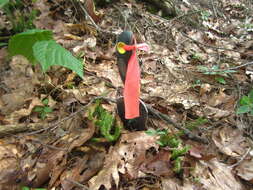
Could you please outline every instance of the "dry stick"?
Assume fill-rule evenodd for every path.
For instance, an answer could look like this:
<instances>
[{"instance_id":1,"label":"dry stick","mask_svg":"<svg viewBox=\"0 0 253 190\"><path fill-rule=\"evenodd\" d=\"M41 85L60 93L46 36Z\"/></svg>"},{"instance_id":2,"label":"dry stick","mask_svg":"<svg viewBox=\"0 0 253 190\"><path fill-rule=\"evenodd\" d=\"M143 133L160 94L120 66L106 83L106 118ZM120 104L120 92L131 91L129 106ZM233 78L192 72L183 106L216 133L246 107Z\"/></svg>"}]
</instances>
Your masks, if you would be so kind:
<instances>
[{"instance_id":1,"label":"dry stick","mask_svg":"<svg viewBox=\"0 0 253 190\"><path fill-rule=\"evenodd\" d=\"M246 157L250 151L251 149L252 148L248 148L248 149L244 155L242 156L241 156L240 160L236 163L228 167L232 168L239 165Z\"/></svg>"},{"instance_id":2,"label":"dry stick","mask_svg":"<svg viewBox=\"0 0 253 190\"><path fill-rule=\"evenodd\" d=\"M244 67L251 65L253 65L253 60L252 62L248 62L241 65L236 66L234 67L230 67L223 69L210 69L206 71L210 72L221 72L230 70L234 70ZM199 72L201 72L200 70Z\"/></svg>"},{"instance_id":3,"label":"dry stick","mask_svg":"<svg viewBox=\"0 0 253 190\"><path fill-rule=\"evenodd\" d=\"M82 190L88 190L90 189L86 186L76 181L69 179L65 179L65 180L74 184L77 186L78 186L82 188L84 189Z\"/></svg>"},{"instance_id":4,"label":"dry stick","mask_svg":"<svg viewBox=\"0 0 253 190\"><path fill-rule=\"evenodd\" d=\"M176 128L180 130L183 130L186 136L190 139L203 143L208 144L208 143L207 139L200 137L199 136L192 133L191 131L187 129L182 127L174 122L168 115L163 114L159 111L155 109L150 105L149 104L145 104L145 106L148 110L150 114L151 113L161 119L165 121L169 124L171 124ZM102 99L115 103L117 102L116 100L108 98L102 97Z\"/></svg>"},{"instance_id":5,"label":"dry stick","mask_svg":"<svg viewBox=\"0 0 253 190\"><path fill-rule=\"evenodd\" d=\"M157 110L151 107L153 106L149 105L146 104L147 108L148 108L149 112L153 114L159 118L165 121L169 124L171 124L176 128L180 130L184 130L183 131L188 138L205 144L209 144L208 143L207 139L201 137L192 133L191 131L187 129L182 127L174 122L172 120L168 115L163 114Z\"/></svg>"},{"instance_id":6,"label":"dry stick","mask_svg":"<svg viewBox=\"0 0 253 190\"><path fill-rule=\"evenodd\" d=\"M4 137L11 134L13 135L14 134L27 131L32 131L40 129L44 127L45 127L46 124L44 123L33 123L27 124L23 123L25 124L8 125L0 125L0 138Z\"/></svg>"},{"instance_id":7,"label":"dry stick","mask_svg":"<svg viewBox=\"0 0 253 190\"><path fill-rule=\"evenodd\" d=\"M218 50L220 49L221 50L231 51L239 53L243 53L241 52L236 50L224 48L222 47L218 47L205 44L194 39L185 34L186 33L181 32L182 35L187 38L194 42L203 46L207 46L206 47Z\"/></svg>"},{"instance_id":8,"label":"dry stick","mask_svg":"<svg viewBox=\"0 0 253 190\"><path fill-rule=\"evenodd\" d=\"M98 96L94 98L91 101L80 109L66 117L52 124L48 124L47 123L47 127L44 127L46 124L42 123L21 124L17 125L6 125L0 126L0 137L2 137L6 135L7 134L13 134L21 132L24 132L30 130L34 131L32 132L24 134L26 135L33 135L50 129L53 130L61 123L70 119L76 115L77 114L83 111L89 106L96 100L104 97L102 96ZM41 129L37 130L39 129L37 128L43 128Z\"/></svg>"},{"instance_id":9,"label":"dry stick","mask_svg":"<svg viewBox=\"0 0 253 190\"><path fill-rule=\"evenodd\" d=\"M78 1L80 7L91 22L99 32L103 31L94 21L90 15L88 13L86 9L86 8L83 7L80 1Z\"/></svg>"}]
</instances>

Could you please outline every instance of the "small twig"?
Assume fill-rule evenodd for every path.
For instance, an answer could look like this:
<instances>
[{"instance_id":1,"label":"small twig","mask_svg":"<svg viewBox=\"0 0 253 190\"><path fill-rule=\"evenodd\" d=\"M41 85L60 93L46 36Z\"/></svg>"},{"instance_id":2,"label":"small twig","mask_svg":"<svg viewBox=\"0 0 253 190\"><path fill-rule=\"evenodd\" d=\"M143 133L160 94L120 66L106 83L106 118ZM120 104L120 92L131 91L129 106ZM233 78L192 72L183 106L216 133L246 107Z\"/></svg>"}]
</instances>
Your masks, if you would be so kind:
<instances>
[{"instance_id":1,"label":"small twig","mask_svg":"<svg viewBox=\"0 0 253 190\"><path fill-rule=\"evenodd\" d=\"M237 69L251 65L253 65L253 61L251 62L245 63L234 67L230 67L222 69L211 69L211 68L204 72L219 72L235 70ZM202 74L202 71L198 71L201 72Z\"/></svg>"},{"instance_id":2,"label":"small twig","mask_svg":"<svg viewBox=\"0 0 253 190\"><path fill-rule=\"evenodd\" d=\"M182 35L187 38L196 43L206 47L218 50L223 50L235 52L239 53L243 53L241 52L236 50L224 48L222 47L218 47L205 44L194 39L190 37L186 34L182 32L181 33Z\"/></svg>"},{"instance_id":3,"label":"small twig","mask_svg":"<svg viewBox=\"0 0 253 190\"><path fill-rule=\"evenodd\" d=\"M84 189L82 190L88 190L90 189L86 186L76 181L69 179L65 179L65 180L74 184L82 188Z\"/></svg>"},{"instance_id":4,"label":"small twig","mask_svg":"<svg viewBox=\"0 0 253 190\"><path fill-rule=\"evenodd\" d=\"M165 121L170 124L171 124L176 128L180 130L183 130L186 136L191 139L202 143L208 144L208 143L207 139L200 137L199 136L194 134L189 130L185 128L184 128L181 126L172 121L172 119L168 116L164 114L163 114L157 110L153 108L151 107L153 106L147 105L147 107L150 113L154 114L155 115L161 119Z\"/></svg>"},{"instance_id":5,"label":"small twig","mask_svg":"<svg viewBox=\"0 0 253 190\"><path fill-rule=\"evenodd\" d=\"M184 17L188 17L189 16L203 11L201 10L195 10L197 11L188 12L184 14L176 16L176 17L170 20L166 20L158 24L159 25L166 23L170 23L170 24L176 20L178 20ZM165 29L164 27L163 29Z\"/></svg>"},{"instance_id":6,"label":"small twig","mask_svg":"<svg viewBox=\"0 0 253 190\"><path fill-rule=\"evenodd\" d=\"M147 108L149 112L150 113L154 114L154 115L170 124L171 124L176 128L180 130L183 130L186 136L191 139L202 143L208 144L208 143L207 139L200 137L199 136L194 134L189 130L185 128L184 128L172 121L172 119L168 116L164 114L163 114L157 110L152 107L151 105L145 104L145 108ZM117 101L113 99L107 98L102 97L102 99L115 103L117 102Z\"/></svg>"},{"instance_id":7,"label":"small twig","mask_svg":"<svg viewBox=\"0 0 253 190\"><path fill-rule=\"evenodd\" d=\"M87 11L85 7L84 8L79 0L78 2L80 7L91 22L94 26L99 32L103 31L95 22L92 18Z\"/></svg>"},{"instance_id":8,"label":"small twig","mask_svg":"<svg viewBox=\"0 0 253 190\"><path fill-rule=\"evenodd\" d=\"M59 124L70 119L71 118L72 118L79 113L83 111L89 106L96 100L102 98L103 98L103 96L100 96L93 98L91 101L80 109L66 117L58 121L53 124L52 124L45 128L43 128L39 130L34 131L29 133L24 134L27 135L31 135L35 134L40 133L42 132L50 129L53 130L58 127Z\"/></svg>"},{"instance_id":9,"label":"small twig","mask_svg":"<svg viewBox=\"0 0 253 190\"><path fill-rule=\"evenodd\" d=\"M251 149L252 148L248 148L248 149L244 155L242 156L241 156L240 160L236 163L228 167L232 168L239 165L246 157L250 151Z\"/></svg>"},{"instance_id":10,"label":"small twig","mask_svg":"<svg viewBox=\"0 0 253 190\"><path fill-rule=\"evenodd\" d=\"M253 60L252 62L244 63L244 64L233 67L231 67L226 69L222 69L223 71L226 70L234 70L244 67L248 66L253 64Z\"/></svg>"}]
</instances>

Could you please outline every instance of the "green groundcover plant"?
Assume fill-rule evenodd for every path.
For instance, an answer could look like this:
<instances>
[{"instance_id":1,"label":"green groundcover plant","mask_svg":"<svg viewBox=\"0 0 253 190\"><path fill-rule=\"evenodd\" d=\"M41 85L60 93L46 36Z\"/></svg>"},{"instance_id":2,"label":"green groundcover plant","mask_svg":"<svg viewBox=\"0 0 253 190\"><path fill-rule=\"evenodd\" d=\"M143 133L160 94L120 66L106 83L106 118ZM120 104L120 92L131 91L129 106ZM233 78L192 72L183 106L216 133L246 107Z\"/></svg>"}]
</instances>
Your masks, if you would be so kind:
<instances>
[{"instance_id":1,"label":"green groundcover plant","mask_svg":"<svg viewBox=\"0 0 253 190\"><path fill-rule=\"evenodd\" d=\"M253 115L253 88L246 97L245 95L240 99L239 104L240 105L237 110L236 113L239 114L250 113L248 114Z\"/></svg>"}]
</instances>

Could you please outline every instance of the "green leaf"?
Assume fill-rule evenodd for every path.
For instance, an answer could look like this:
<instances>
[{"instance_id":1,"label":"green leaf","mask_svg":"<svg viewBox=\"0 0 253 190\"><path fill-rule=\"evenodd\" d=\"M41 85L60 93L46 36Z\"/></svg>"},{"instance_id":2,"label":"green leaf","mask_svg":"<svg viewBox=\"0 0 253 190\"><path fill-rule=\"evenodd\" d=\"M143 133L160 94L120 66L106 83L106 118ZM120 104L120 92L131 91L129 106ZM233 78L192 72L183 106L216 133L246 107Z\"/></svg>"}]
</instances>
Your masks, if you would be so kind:
<instances>
[{"instance_id":1,"label":"green leaf","mask_svg":"<svg viewBox=\"0 0 253 190\"><path fill-rule=\"evenodd\" d=\"M181 156L182 156L187 153L190 148L189 146L185 146L184 148L180 149L174 149L172 152L171 159L174 160Z\"/></svg>"},{"instance_id":2,"label":"green leaf","mask_svg":"<svg viewBox=\"0 0 253 190\"><path fill-rule=\"evenodd\" d=\"M69 51L65 49L54 41L55 40L51 40L47 41L41 41L34 44L33 48L33 52L35 57L40 63L44 72L47 71L50 66L57 65L63 66L75 72L82 78L83 78L83 66L82 62L75 58Z\"/></svg>"},{"instance_id":3,"label":"green leaf","mask_svg":"<svg viewBox=\"0 0 253 190\"><path fill-rule=\"evenodd\" d=\"M173 171L177 173L181 173L180 172L182 168L182 163L181 165L182 161L182 158L178 157L174 162L174 164Z\"/></svg>"},{"instance_id":4,"label":"green leaf","mask_svg":"<svg viewBox=\"0 0 253 190\"><path fill-rule=\"evenodd\" d=\"M23 186L21 190L30 190L30 188L25 186Z\"/></svg>"},{"instance_id":5,"label":"green leaf","mask_svg":"<svg viewBox=\"0 0 253 190\"><path fill-rule=\"evenodd\" d=\"M34 63L36 59L35 58L33 54L33 46L36 42L45 40L49 40L53 39L52 35L52 31L46 30L32 29L34 30L29 30L25 32L20 33L13 36L9 41L8 49L11 56L17 55L21 55L25 56L28 60Z\"/></svg>"},{"instance_id":6,"label":"green leaf","mask_svg":"<svg viewBox=\"0 0 253 190\"><path fill-rule=\"evenodd\" d=\"M34 109L34 112L38 112L39 113L43 112L44 108L45 107L40 106L36 106Z\"/></svg>"},{"instance_id":7,"label":"green leaf","mask_svg":"<svg viewBox=\"0 0 253 190\"><path fill-rule=\"evenodd\" d=\"M221 84L224 84L225 86L226 83L225 79L222 77L216 77L215 80Z\"/></svg>"},{"instance_id":8,"label":"green leaf","mask_svg":"<svg viewBox=\"0 0 253 190\"><path fill-rule=\"evenodd\" d=\"M157 133L157 131L153 129L148 129L150 130L145 131L146 134L152 136L156 135Z\"/></svg>"},{"instance_id":9,"label":"green leaf","mask_svg":"<svg viewBox=\"0 0 253 190\"><path fill-rule=\"evenodd\" d=\"M247 105L251 104L250 98L247 96L243 96L240 100L240 105Z\"/></svg>"},{"instance_id":10,"label":"green leaf","mask_svg":"<svg viewBox=\"0 0 253 190\"><path fill-rule=\"evenodd\" d=\"M252 107L250 114L251 115L253 116L253 109Z\"/></svg>"},{"instance_id":11,"label":"green leaf","mask_svg":"<svg viewBox=\"0 0 253 190\"><path fill-rule=\"evenodd\" d=\"M0 47L3 47L9 45L7 43L1 42L0 43Z\"/></svg>"},{"instance_id":12,"label":"green leaf","mask_svg":"<svg viewBox=\"0 0 253 190\"><path fill-rule=\"evenodd\" d=\"M253 89L252 89L249 94L248 96L250 100L251 103L253 103Z\"/></svg>"},{"instance_id":13,"label":"green leaf","mask_svg":"<svg viewBox=\"0 0 253 190\"><path fill-rule=\"evenodd\" d=\"M5 5L9 3L9 0L0 0L0 9L4 7Z\"/></svg>"},{"instance_id":14,"label":"green leaf","mask_svg":"<svg viewBox=\"0 0 253 190\"><path fill-rule=\"evenodd\" d=\"M45 106L43 110L45 113L51 113L53 110L51 107Z\"/></svg>"},{"instance_id":15,"label":"green leaf","mask_svg":"<svg viewBox=\"0 0 253 190\"><path fill-rule=\"evenodd\" d=\"M49 100L50 99L46 98L42 100L42 102L44 105L48 105L49 101Z\"/></svg>"},{"instance_id":16,"label":"green leaf","mask_svg":"<svg viewBox=\"0 0 253 190\"><path fill-rule=\"evenodd\" d=\"M43 121L46 117L47 113L45 112L41 112L40 116Z\"/></svg>"},{"instance_id":17,"label":"green leaf","mask_svg":"<svg viewBox=\"0 0 253 190\"><path fill-rule=\"evenodd\" d=\"M247 113L251 111L253 109L248 105L242 105L244 106L240 106L237 110L236 113L239 114Z\"/></svg>"}]
</instances>

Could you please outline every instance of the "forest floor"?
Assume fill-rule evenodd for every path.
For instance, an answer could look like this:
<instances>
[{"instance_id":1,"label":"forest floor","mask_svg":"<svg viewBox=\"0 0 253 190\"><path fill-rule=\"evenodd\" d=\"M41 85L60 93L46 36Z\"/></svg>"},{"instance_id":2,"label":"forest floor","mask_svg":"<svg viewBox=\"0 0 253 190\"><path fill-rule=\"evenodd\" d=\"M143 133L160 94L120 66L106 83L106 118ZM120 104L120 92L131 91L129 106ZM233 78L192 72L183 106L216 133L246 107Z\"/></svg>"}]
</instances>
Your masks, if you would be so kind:
<instances>
[{"instance_id":1,"label":"forest floor","mask_svg":"<svg viewBox=\"0 0 253 190\"><path fill-rule=\"evenodd\" d=\"M30 4L30 8L40 12L33 22L36 28L51 30L57 43L61 45L84 63L84 75L83 79L67 68L56 66L51 67L46 73L42 72L40 65L33 65L25 58L19 55L12 57L8 56L8 47L0 47L0 190L8 190L38 188L72 190L86 189L95 190L221 190L253 190L253 93L252 89L253 71L253 0L213 0L209 1L197 0L172 1L160 7L153 2L132 0L102 1L94 6L76 1L50 0L40 0ZM141 66L141 99L147 104L149 111L146 131L138 131L121 129L120 137L112 142L101 132L98 116L94 116L97 110L112 116L111 122L120 123L117 113L115 101L122 95L123 84L120 78L116 62L116 38L124 30L131 30L135 35L137 43L147 43L151 50L147 52L137 51ZM12 29L5 14L1 12L1 30L7 31ZM110 130L108 134L115 133L115 129ZM101 120L102 125L107 125L106 121ZM243 110L245 104L249 110Z\"/></svg>"}]
</instances>

